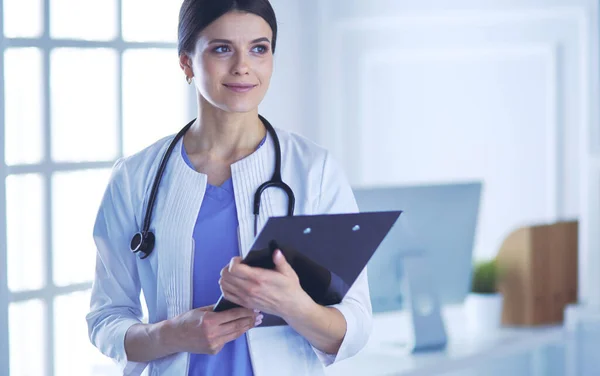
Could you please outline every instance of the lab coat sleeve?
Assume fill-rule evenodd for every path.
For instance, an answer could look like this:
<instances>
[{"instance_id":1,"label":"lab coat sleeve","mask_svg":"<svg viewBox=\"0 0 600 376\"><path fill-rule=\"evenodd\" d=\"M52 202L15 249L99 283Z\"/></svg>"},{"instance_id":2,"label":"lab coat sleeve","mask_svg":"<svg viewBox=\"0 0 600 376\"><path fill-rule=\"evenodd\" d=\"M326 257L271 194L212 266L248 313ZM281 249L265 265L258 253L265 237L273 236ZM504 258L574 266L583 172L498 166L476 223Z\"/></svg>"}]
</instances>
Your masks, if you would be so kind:
<instances>
[{"instance_id":1,"label":"lab coat sleeve","mask_svg":"<svg viewBox=\"0 0 600 376\"><path fill-rule=\"evenodd\" d=\"M93 235L97 250L95 276L91 294L90 311L86 316L89 337L93 345L105 355L113 359L120 367L123 375L140 375L146 367L145 363L131 362L127 360L124 341L126 332L132 325L141 323L142 313L140 298L140 284L136 264L136 257L129 249L130 238L136 231L136 224L131 197L131 191L125 165L121 159L115 165L97 215L93 231Z\"/></svg>"},{"instance_id":2,"label":"lab coat sleeve","mask_svg":"<svg viewBox=\"0 0 600 376\"><path fill-rule=\"evenodd\" d=\"M372 330L372 308L370 298L367 275L367 268L365 267L340 304L330 306L339 310L345 318L347 325L347 330L340 348L337 354L326 354L313 347L315 352L323 364L327 366L355 355L366 345ZM356 213L358 209L353 192L346 176L339 164L328 154L324 163L321 187L321 192L317 212L323 214Z\"/></svg>"}]
</instances>

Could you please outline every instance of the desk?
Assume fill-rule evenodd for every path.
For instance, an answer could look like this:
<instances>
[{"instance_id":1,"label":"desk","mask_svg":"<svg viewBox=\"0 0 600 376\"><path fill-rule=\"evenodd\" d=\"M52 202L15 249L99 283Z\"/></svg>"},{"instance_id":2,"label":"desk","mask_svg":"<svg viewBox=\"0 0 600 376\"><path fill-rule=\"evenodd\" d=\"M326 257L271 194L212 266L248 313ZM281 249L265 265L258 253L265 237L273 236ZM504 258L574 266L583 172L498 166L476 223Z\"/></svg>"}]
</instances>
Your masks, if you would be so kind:
<instances>
[{"instance_id":1,"label":"desk","mask_svg":"<svg viewBox=\"0 0 600 376\"><path fill-rule=\"evenodd\" d=\"M485 335L473 335L468 332L464 312L461 306L451 306L444 309L442 313L445 321L449 344L446 349L427 353L410 354L402 344L407 341L411 326L409 314L404 311L375 315L373 330L369 343L358 355L327 368L326 375L396 375L407 376L442 375L446 376L479 375L544 376L565 375L568 333L562 326L554 326L538 328L503 328Z\"/></svg>"}]
</instances>

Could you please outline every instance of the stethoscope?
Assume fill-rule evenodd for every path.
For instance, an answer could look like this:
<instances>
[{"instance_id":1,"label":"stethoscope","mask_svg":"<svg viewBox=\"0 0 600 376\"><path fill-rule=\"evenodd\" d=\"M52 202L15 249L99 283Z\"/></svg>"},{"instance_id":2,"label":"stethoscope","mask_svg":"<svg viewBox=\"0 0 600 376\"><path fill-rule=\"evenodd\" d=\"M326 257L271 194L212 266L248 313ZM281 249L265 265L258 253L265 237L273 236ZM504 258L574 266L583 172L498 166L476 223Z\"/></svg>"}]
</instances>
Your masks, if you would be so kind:
<instances>
[{"instance_id":1,"label":"stethoscope","mask_svg":"<svg viewBox=\"0 0 600 376\"><path fill-rule=\"evenodd\" d=\"M150 223L160 183L169 158L173 150L178 142L190 128L195 121L194 119L178 132L163 156L154 180L143 223L142 230L134 235L130 244L130 248L133 253L138 253L141 259L147 258L153 251L156 239L154 233L150 231ZM260 119L273 140L275 149L275 169L271 179L265 182L259 186L255 193L253 206L254 220L254 236L256 236L261 197L262 193L269 188L279 188L285 191L288 199L288 208L287 215L292 217L294 212L295 198L293 191L287 184L282 181L281 172L281 150L278 137L272 125L263 117L259 114Z\"/></svg>"}]
</instances>

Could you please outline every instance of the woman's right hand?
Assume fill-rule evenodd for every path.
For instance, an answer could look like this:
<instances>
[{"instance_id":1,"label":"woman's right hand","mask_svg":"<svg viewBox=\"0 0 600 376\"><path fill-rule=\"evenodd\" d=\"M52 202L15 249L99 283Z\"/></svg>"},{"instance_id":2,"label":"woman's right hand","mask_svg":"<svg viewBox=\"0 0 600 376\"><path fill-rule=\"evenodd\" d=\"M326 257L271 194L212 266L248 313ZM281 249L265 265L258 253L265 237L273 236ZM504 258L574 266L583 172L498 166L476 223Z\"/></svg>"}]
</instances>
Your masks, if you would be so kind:
<instances>
[{"instance_id":1,"label":"woman's right hand","mask_svg":"<svg viewBox=\"0 0 600 376\"><path fill-rule=\"evenodd\" d=\"M236 339L252 328L260 324L262 320L263 316L256 312L245 308L236 308L220 312L213 312L213 305L192 310L185 313L172 319L169 326L171 328L169 338L175 352L187 352L199 354L216 354L221 351L225 344Z\"/></svg>"}]
</instances>

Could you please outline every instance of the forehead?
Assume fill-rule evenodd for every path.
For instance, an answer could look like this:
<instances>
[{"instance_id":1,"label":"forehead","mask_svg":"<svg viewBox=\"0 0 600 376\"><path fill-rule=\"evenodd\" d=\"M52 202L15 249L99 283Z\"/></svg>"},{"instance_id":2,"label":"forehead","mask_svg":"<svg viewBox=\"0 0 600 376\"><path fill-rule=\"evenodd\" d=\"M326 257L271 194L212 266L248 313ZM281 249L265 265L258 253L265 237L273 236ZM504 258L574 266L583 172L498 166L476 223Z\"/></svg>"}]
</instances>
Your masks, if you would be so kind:
<instances>
[{"instance_id":1,"label":"forehead","mask_svg":"<svg viewBox=\"0 0 600 376\"><path fill-rule=\"evenodd\" d=\"M262 37L266 37L272 40L272 31L268 23L261 17L250 13L236 12L227 13L211 23L199 35L199 41L203 40L207 42L215 38L232 40L233 41L250 41Z\"/></svg>"}]
</instances>

